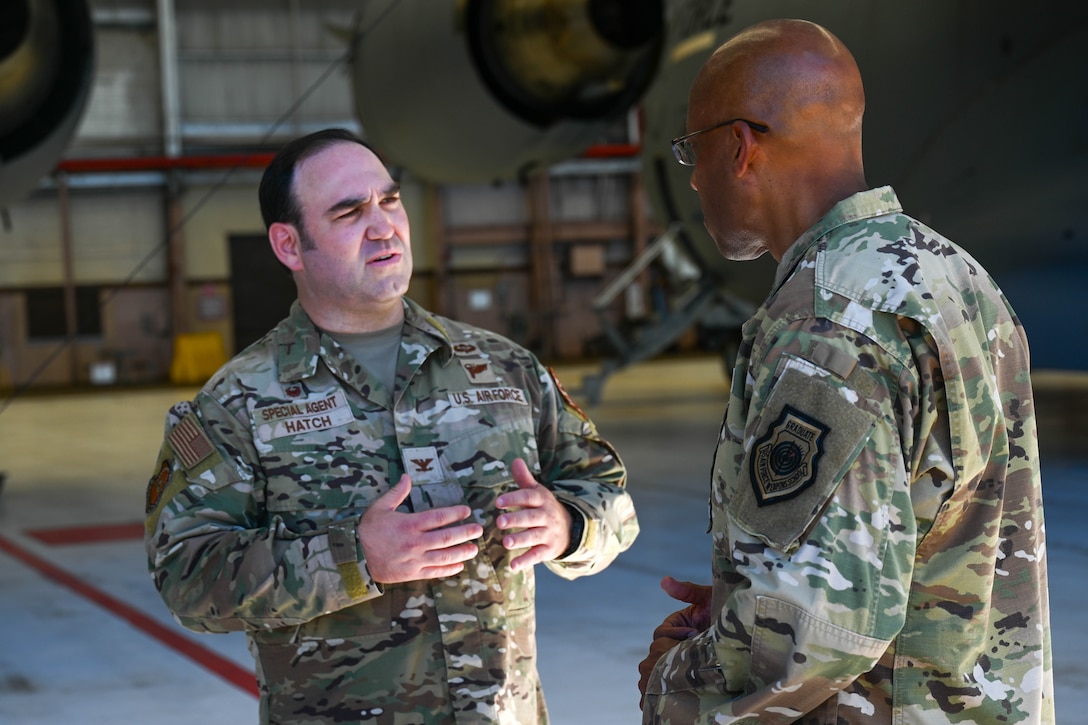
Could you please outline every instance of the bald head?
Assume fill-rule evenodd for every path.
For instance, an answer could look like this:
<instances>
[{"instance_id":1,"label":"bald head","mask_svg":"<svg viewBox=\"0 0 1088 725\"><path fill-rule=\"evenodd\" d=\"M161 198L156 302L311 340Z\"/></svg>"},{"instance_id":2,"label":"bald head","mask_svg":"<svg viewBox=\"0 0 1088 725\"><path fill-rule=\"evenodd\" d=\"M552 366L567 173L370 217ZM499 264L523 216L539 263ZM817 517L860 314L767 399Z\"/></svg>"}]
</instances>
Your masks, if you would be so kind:
<instances>
[{"instance_id":1,"label":"bald head","mask_svg":"<svg viewBox=\"0 0 1088 725\"><path fill-rule=\"evenodd\" d=\"M705 220L724 255L732 259L750 258L765 250L779 258L788 246L838 202L866 188L862 151L863 85L855 59L841 41L820 25L800 20L772 20L753 25L730 38L708 58L695 80L689 96L687 131L691 133L737 117L750 122L696 137L696 162L691 184L699 192ZM766 125L766 132L755 133L750 123Z\"/></svg>"},{"instance_id":2,"label":"bald head","mask_svg":"<svg viewBox=\"0 0 1088 725\"><path fill-rule=\"evenodd\" d=\"M766 123L786 140L823 133L835 135L841 140L855 137L860 141L864 94L860 73L852 55L839 39L818 24L799 20L773 20L757 24L738 33L716 50L703 66L692 88L691 103L708 104L730 109Z\"/></svg>"}]
</instances>

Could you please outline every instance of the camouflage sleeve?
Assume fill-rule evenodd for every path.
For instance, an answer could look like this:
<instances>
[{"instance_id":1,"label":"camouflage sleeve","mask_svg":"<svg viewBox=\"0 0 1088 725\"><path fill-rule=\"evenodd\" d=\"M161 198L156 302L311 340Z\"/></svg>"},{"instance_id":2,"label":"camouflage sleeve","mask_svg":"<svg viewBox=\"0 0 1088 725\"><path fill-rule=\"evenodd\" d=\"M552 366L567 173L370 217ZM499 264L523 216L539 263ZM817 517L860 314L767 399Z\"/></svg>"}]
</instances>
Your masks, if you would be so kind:
<instances>
[{"instance_id":1,"label":"camouflage sleeve","mask_svg":"<svg viewBox=\"0 0 1088 725\"><path fill-rule=\"evenodd\" d=\"M602 571L621 553L631 546L640 531L632 500L626 489L626 469L612 445L600 436L595 425L567 394L552 371L537 365L541 389L541 418L537 438L541 467L541 481L576 515L584 517L580 538L573 551L563 558L545 563L549 569L564 579L573 579Z\"/></svg>"},{"instance_id":2,"label":"camouflage sleeve","mask_svg":"<svg viewBox=\"0 0 1088 725\"><path fill-rule=\"evenodd\" d=\"M290 530L278 517L264 508L264 492L247 428L230 412L202 393L194 406L184 402L173 407L167 417L167 433L147 495L146 547L152 580L179 623L195 631L222 632L248 629L268 629L300 624L321 615L381 595L381 587L370 578L356 536L358 516L301 534Z\"/></svg>"},{"instance_id":3,"label":"camouflage sleeve","mask_svg":"<svg viewBox=\"0 0 1088 725\"><path fill-rule=\"evenodd\" d=\"M864 335L821 319L790 323L754 354L748 382L735 383L715 462L712 495L716 621L710 629L670 650L658 663L647 686L646 723L703 722L791 723L872 669L903 626L915 550L917 525L911 502L897 399L909 393L910 365Z\"/></svg>"}]
</instances>

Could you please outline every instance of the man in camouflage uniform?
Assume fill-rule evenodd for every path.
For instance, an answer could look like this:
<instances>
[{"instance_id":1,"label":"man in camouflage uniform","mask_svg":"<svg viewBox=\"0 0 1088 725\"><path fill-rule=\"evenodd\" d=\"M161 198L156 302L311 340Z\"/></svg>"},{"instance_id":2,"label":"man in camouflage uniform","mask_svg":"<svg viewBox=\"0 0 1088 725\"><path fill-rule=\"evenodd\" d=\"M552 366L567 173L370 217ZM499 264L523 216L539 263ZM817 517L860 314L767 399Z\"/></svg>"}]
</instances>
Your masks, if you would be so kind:
<instances>
[{"instance_id":1,"label":"man in camouflage uniform","mask_svg":"<svg viewBox=\"0 0 1088 725\"><path fill-rule=\"evenodd\" d=\"M737 34L707 59L690 92L686 135L673 142L677 158L690 166L708 229L725 257L740 260L770 252L779 263L771 294L745 326L711 478L713 588L664 578L662 588L689 606L664 620L641 667L644 723L868 723L1051 723L1054 719L1046 564L1038 455L1027 345L1022 328L1001 292L975 260L941 235L903 214L892 188L867 189L861 156L862 83L851 53L824 28L800 21L768 21Z\"/></svg>"},{"instance_id":2,"label":"man in camouflage uniform","mask_svg":"<svg viewBox=\"0 0 1088 725\"><path fill-rule=\"evenodd\" d=\"M398 188L377 156L349 133L331 129L289 143L264 173L260 202L274 252L293 275L300 295L288 318L217 372L191 403L178 404L168 414L166 438L147 492L147 549L153 581L178 622L199 632L245 631L256 658L263 723L546 723L547 714L535 665L534 564L539 562L568 580L600 571L632 543L639 530L619 457L530 352L495 334L433 315L404 297L412 270L408 225Z\"/></svg>"}]
</instances>

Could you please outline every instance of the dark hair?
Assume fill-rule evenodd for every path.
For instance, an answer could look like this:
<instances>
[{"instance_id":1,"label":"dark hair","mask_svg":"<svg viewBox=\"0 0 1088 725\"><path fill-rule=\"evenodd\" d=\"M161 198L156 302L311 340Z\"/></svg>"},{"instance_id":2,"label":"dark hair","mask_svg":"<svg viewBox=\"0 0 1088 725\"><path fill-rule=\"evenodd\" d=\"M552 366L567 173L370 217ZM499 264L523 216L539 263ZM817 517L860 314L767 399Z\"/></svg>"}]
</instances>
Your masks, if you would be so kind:
<instances>
[{"instance_id":1,"label":"dark hair","mask_svg":"<svg viewBox=\"0 0 1088 725\"><path fill-rule=\"evenodd\" d=\"M356 143L371 151L384 163L380 155L374 148L350 131L340 128L328 128L290 141L278 152L262 175L258 192L261 215L267 231L274 222L290 223L302 229L301 211L292 189L294 173L299 163L333 145L342 142Z\"/></svg>"}]
</instances>

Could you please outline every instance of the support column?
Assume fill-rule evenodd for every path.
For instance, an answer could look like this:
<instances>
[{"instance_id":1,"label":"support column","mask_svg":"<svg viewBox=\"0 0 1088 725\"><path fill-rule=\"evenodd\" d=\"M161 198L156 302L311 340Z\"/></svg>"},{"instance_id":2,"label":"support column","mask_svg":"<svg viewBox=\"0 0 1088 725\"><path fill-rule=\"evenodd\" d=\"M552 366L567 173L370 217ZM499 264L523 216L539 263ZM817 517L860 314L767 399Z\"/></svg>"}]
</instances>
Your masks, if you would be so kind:
<instances>
[{"instance_id":1,"label":"support column","mask_svg":"<svg viewBox=\"0 0 1088 725\"><path fill-rule=\"evenodd\" d=\"M63 277L63 289L66 337L68 341L67 348L67 355L69 363L69 385L76 385L79 381L79 361L77 341L78 337L78 321L73 244L71 229L71 216L68 178L66 173L60 171L56 176L60 217Z\"/></svg>"},{"instance_id":2,"label":"support column","mask_svg":"<svg viewBox=\"0 0 1088 725\"><path fill-rule=\"evenodd\" d=\"M423 188L425 223L425 238L428 242L431 250L430 261L432 272L431 309L438 314L449 316L455 315L456 306L455 295L456 291L451 282L449 266L452 259L446 233L441 185L425 182Z\"/></svg>"},{"instance_id":3,"label":"support column","mask_svg":"<svg viewBox=\"0 0 1088 725\"><path fill-rule=\"evenodd\" d=\"M156 0L156 15L158 34L160 66L161 100L163 120L163 151L166 158L178 158L182 152L175 6L173 0ZM167 272L171 303L172 333L176 341L178 335L189 331L186 300L186 279L185 248L181 222L183 217L180 206L180 182L176 172L168 172L166 185L164 189L164 217L168 248Z\"/></svg>"},{"instance_id":4,"label":"support column","mask_svg":"<svg viewBox=\"0 0 1088 725\"><path fill-rule=\"evenodd\" d=\"M630 177L631 188L629 200L632 230L632 260L639 259L647 247L649 228L645 212L645 185L640 171L634 171ZM629 318L642 318L647 314L649 286L650 281L648 272L644 270L638 276L632 288L634 292L629 292L624 309L625 315ZM637 298L632 301L631 294Z\"/></svg>"},{"instance_id":5,"label":"support column","mask_svg":"<svg viewBox=\"0 0 1088 725\"><path fill-rule=\"evenodd\" d=\"M188 317L187 290L186 253L182 222L183 218L180 197L180 182L176 171L169 171L167 175L167 181L164 193L164 218L167 237L167 275L170 292L172 326L172 333L175 340L177 336L191 331Z\"/></svg>"},{"instance_id":6,"label":"support column","mask_svg":"<svg viewBox=\"0 0 1088 725\"><path fill-rule=\"evenodd\" d=\"M549 177L546 171L533 174L529 180L530 224L529 250L530 254L530 305L536 325L533 337L537 340L538 352L541 356L554 358L556 354L556 339L555 322L557 315L555 304L554 238L550 212L550 188Z\"/></svg>"}]
</instances>

